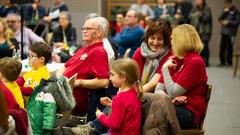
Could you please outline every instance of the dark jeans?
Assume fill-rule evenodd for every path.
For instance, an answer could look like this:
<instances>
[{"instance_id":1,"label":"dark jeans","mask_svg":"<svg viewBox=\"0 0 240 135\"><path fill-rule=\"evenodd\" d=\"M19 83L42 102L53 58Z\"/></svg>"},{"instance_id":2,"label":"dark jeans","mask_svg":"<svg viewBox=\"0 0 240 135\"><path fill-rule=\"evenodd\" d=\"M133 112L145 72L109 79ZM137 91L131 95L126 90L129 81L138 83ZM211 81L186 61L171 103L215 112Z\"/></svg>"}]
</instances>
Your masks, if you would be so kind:
<instances>
[{"instance_id":1,"label":"dark jeans","mask_svg":"<svg viewBox=\"0 0 240 135\"><path fill-rule=\"evenodd\" d=\"M106 107L104 106L100 103L100 98L102 97L106 97L107 95L106 89L102 88L104 89L100 89L92 90L89 92L88 102L87 115L87 121L92 121L96 118L95 111L96 113L96 108L100 109L98 110L102 110Z\"/></svg>"},{"instance_id":2,"label":"dark jeans","mask_svg":"<svg viewBox=\"0 0 240 135\"><path fill-rule=\"evenodd\" d=\"M194 123L194 114L192 112L185 108L180 106L175 105L176 114L180 125L181 129L187 129L196 128L196 125Z\"/></svg>"},{"instance_id":3,"label":"dark jeans","mask_svg":"<svg viewBox=\"0 0 240 135\"><path fill-rule=\"evenodd\" d=\"M90 121L90 126L95 129L96 134L106 133L107 131L107 129L101 124L97 118L95 119L91 122ZM103 109L103 113L106 113L104 114L109 115L111 111L112 110L108 107L106 107Z\"/></svg>"},{"instance_id":4,"label":"dark jeans","mask_svg":"<svg viewBox=\"0 0 240 135\"><path fill-rule=\"evenodd\" d=\"M233 49L233 36L226 35L222 34L220 46L220 55L219 53L220 60L220 64L225 65L225 64L232 65L232 61Z\"/></svg>"},{"instance_id":5,"label":"dark jeans","mask_svg":"<svg viewBox=\"0 0 240 135\"><path fill-rule=\"evenodd\" d=\"M209 56L210 54L208 44L209 46L208 42L210 41L206 40L203 40L204 47L200 54L204 61L206 66L209 66Z\"/></svg>"}]
</instances>

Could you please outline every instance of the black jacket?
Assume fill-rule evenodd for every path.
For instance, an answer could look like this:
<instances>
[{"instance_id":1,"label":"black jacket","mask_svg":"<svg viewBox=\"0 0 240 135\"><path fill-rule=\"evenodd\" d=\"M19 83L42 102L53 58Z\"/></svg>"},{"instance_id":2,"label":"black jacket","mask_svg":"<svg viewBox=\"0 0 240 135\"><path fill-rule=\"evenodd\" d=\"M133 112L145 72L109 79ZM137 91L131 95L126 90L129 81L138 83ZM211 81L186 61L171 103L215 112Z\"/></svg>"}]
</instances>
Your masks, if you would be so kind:
<instances>
[{"instance_id":1,"label":"black jacket","mask_svg":"<svg viewBox=\"0 0 240 135\"><path fill-rule=\"evenodd\" d=\"M240 21L240 13L236 7L234 6L232 6L229 11L223 11L221 15L220 15L218 19L219 21L228 20L229 22L229 24L225 26L222 26L221 29L221 33L225 35L234 36L236 35Z\"/></svg>"},{"instance_id":2,"label":"black jacket","mask_svg":"<svg viewBox=\"0 0 240 135\"><path fill-rule=\"evenodd\" d=\"M76 29L73 27L72 26L70 23L69 26L66 28L65 33L67 40L68 45L71 46L76 45ZM53 33L51 41L51 45L52 45L56 42L63 42L64 38L63 40L63 31L60 25L58 28L53 31Z\"/></svg>"}]
</instances>

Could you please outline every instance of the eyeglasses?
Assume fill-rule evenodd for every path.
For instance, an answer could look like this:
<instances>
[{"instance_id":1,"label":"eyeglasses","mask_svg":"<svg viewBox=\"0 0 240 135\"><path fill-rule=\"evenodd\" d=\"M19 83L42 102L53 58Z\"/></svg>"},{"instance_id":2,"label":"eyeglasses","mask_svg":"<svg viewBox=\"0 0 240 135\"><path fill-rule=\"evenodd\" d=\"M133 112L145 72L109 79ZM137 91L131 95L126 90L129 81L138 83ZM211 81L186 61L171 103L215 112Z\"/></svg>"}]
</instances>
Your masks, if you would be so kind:
<instances>
[{"instance_id":1,"label":"eyeglasses","mask_svg":"<svg viewBox=\"0 0 240 135\"><path fill-rule=\"evenodd\" d=\"M100 30L96 28L86 27L82 27L81 29L82 31L87 30L85 31L94 30Z\"/></svg>"},{"instance_id":2,"label":"eyeglasses","mask_svg":"<svg viewBox=\"0 0 240 135\"><path fill-rule=\"evenodd\" d=\"M16 20L7 20L7 23L16 23L18 21Z\"/></svg>"},{"instance_id":3,"label":"eyeglasses","mask_svg":"<svg viewBox=\"0 0 240 135\"><path fill-rule=\"evenodd\" d=\"M29 53L28 58L30 59L36 57L37 58L39 56L30 55Z\"/></svg>"}]
</instances>

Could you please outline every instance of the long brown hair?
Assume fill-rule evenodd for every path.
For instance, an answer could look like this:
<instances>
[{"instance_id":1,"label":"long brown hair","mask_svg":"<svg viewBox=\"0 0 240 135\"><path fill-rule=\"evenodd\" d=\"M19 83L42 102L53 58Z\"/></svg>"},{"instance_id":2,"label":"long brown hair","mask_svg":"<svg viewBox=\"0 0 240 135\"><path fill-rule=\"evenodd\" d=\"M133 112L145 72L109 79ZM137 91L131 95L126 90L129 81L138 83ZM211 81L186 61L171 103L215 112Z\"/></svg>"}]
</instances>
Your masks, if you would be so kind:
<instances>
[{"instance_id":1,"label":"long brown hair","mask_svg":"<svg viewBox=\"0 0 240 135\"><path fill-rule=\"evenodd\" d=\"M112 63L111 67L112 71L113 69L117 74L122 75L126 77L126 82L127 80L128 85L132 85L136 84L137 88L136 87L137 91L139 100L141 97L142 99L143 94L143 90L141 82L139 80L140 74L138 64L133 60L129 58L122 58L118 59Z\"/></svg>"}]
</instances>

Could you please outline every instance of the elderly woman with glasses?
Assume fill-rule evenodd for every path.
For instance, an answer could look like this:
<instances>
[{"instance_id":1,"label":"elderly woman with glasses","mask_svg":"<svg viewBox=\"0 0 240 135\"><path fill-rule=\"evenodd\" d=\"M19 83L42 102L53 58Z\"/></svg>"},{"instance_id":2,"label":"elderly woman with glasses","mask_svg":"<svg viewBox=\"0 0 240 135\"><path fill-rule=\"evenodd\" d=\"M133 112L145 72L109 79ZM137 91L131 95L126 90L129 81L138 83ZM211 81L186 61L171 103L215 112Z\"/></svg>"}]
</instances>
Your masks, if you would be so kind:
<instances>
[{"instance_id":1,"label":"elderly woman with glasses","mask_svg":"<svg viewBox=\"0 0 240 135\"><path fill-rule=\"evenodd\" d=\"M54 49L53 48L56 57L58 57L56 61L59 62L65 63L66 61L70 59L73 52L72 49L76 50L76 30L73 26L72 28L71 20L71 16L69 13L69 12L64 11L60 13L59 22L59 27L58 27L55 29L54 29L51 41L51 45L52 45Z\"/></svg>"}]
</instances>

